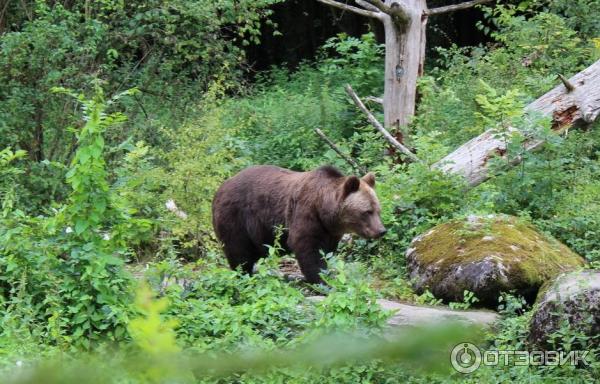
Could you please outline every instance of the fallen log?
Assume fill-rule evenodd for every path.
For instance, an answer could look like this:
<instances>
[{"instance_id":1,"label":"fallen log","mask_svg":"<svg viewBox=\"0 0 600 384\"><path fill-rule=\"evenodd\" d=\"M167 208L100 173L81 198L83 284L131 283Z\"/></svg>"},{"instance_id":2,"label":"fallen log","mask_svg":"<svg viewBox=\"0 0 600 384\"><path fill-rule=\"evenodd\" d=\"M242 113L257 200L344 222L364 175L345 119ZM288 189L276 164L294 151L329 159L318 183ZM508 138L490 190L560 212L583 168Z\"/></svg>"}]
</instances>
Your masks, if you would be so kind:
<instances>
[{"instance_id":1,"label":"fallen log","mask_svg":"<svg viewBox=\"0 0 600 384\"><path fill-rule=\"evenodd\" d=\"M486 310L453 310L447 307L443 306L413 305L378 298L377 302L383 310L392 311L393 315L388 319L387 324L392 327L409 327L433 325L438 325L450 322L455 322L474 325L484 328L491 328L500 318L497 312ZM324 299L324 296L311 296L307 299L314 301L320 301Z\"/></svg>"},{"instance_id":2,"label":"fallen log","mask_svg":"<svg viewBox=\"0 0 600 384\"><path fill-rule=\"evenodd\" d=\"M562 83L530 104L525 108L528 115L549 117L552 121L552 130L557 133L563 132L571 126L588 124L593 122L600 113L600 60L583 71L577 74L567 81L562 75L558 75ZM505 141L497 135L494 130L490 129L464 144L432 166L451 174L458 174L464 176L469 186L474 187L485 181L490 177L489 170L489 163L490 159L499 157L505 159L507 150ZM545 142L537 138L528 137L523 144L525 150L530 151L540 147ZM522 159L516 157L511 160L509 165L517 165Z\"/></svg>"}]
</instances>

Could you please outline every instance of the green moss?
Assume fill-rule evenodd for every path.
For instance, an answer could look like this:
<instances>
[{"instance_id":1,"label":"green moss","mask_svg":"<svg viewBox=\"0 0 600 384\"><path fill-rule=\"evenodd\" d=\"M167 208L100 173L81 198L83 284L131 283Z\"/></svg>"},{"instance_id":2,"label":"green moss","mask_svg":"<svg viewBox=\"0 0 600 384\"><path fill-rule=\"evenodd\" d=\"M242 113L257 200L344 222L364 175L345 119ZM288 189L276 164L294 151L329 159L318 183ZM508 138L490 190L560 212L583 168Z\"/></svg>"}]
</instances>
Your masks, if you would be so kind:
<instances>
[{"instance_id":1,"label":"green moss","mask_svg":"<svg viewBox=\"0 0 600 384\"><path fill-rule=\"evenodd\" d=\"M585 264L584 259L553 238L540 233L531 225L515 217L503 215L495 215L487 217L470 217L466 220L455 220L435 227L413 243L420 263L426 265L435 264L440 272L457 265L477 262L490 258L497 260L506 268L508 280L517 284L538 285L562 272L575 269Z\"/></svg>"}]
</instances>

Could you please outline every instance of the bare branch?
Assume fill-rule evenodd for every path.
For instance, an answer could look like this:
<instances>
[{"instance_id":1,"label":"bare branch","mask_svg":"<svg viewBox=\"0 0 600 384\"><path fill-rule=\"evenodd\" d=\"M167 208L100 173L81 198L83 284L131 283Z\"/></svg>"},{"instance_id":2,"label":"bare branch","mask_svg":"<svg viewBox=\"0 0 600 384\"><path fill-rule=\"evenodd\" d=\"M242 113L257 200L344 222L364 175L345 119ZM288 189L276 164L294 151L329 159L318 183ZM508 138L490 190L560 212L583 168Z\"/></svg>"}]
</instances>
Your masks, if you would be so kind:
<instances>
[{"instance_id":1,"label":"bare branch","mask_svg":"<svg viewBox=\"0 0 600 384\"><path fill-rule=\"evenodd\" d=\"M443 14L460 10L468 9L477 5L488 3L494 0L473 0L453 5L446 6L434 8L427 11L427 15L436 15Z\"/></svg>"},{"instance_id":2,"label":"bare branch","mask_svg":"<svg viewBox=\"0 0 600 384\"><path fill-rule=\"evenodd\" d=\"M562 82L567 90L567 92L571 92L575 90L575 86L566 78L561 74L557 74L558 77Z\"/></svg>"},{"instance_id":3,"label":"bare branch","mask_svg":"<svg viewBox=\"0 0 600 384\"><path fill-rule=\"evenodd\" d=\"M366 173L366 169L359 165L354 159L342 152L340 148L332 141L318 128L316 127L315 132L321 139L327 143L329 147L354 168L364 174Z\"/></svg>"},{"instance_id":4,"label":"bare branch","mask_svg":"<svg viewBox=\"0 0 600 384\"><path fill-rule=\"evenodd\" d=\"M355 92L350 85L346 85L345 89L348 94L352 99L357 107L363 112L365 113L369 121L385 138L389 143L408 157L411 161L416 162L420 162L420 160L406 147L395 139L381 124L375 117L366 107Z\"/></svg>"},{"instance_id":5,"label":"bare branch","mask_svg":"<svg viewBox=\"0 0 600 384\"><path fill-rule=\"evenodd\" d=\"M405 5L400 2L395 2L390 6L386 5L383 1L379 0L364 0L370 4L381 12L386 14L392 17L398 25L405 26L410 22L410 17Z\"/></svg>"},{"instance_id":6,"label":"bare branch","mask_svg":"<svg viewBox=\"0 0 600 384\"><path fill-rule=\"evenodd\" d=\"M377 12L371 11L357 7L353 6L347 4L332 0L316 0L322 3L328 5L335 7L339 9L345 10L367 17L380 18L380 14Z\"/></svg>"},{"instance_id":7,"label":"bare branch","mask_svg":"<svg viewBox=\"0 0 600 384\"><path fill-rule=\"evenodd\" d=\"M374 102L376 103L384 105L383 104L383 99L382 97L368 96L364 98L366 99L364 100Z\"/></svg>"},{"instance_id":8,"label":"bare branch","mask_svg":"<svg viewBox=\"0 0 600 384\"><path fill-rule=\"evenodd\" d=\"M378 13L380 13L379 9L371 4L364 0L355 0L355 3L365 9Z\"/></svg>"}]
</instances>

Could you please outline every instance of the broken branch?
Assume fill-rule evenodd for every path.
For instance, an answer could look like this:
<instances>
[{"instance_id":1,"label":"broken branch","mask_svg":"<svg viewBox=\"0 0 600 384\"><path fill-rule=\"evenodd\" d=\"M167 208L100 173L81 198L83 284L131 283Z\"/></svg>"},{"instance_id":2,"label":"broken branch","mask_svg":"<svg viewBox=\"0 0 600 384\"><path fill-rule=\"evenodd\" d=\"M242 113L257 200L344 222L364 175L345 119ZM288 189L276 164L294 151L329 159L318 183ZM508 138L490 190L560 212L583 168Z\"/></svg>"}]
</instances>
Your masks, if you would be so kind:
<instances>
[{"instance_id":1,"label":"broken branch","mask_svg":"<svg viewBox=\"0 0 600 384\"><path fill-rule=\"evenodd\" d=\"M373 12L378 13L380 12L379 9L371 4L364 0L355 0L355 3L364 8Z\"/></svg>"},{"instance_id":2,"label":"broken branch","mask_svg":"<svg viewBox=\"0 0 600 384\"><path fill-rule=\"evenodd\" d=\"M332 0L316 0L324 4L332 6L336 8L348 11L367 17L380 18L379 12L370 11L368 10L353 6L347 4Z\"/></svg>"},{"instance_id":3,"label":"broken branch","mask_svg":"<svg viewBox=\"0 0 600 384\"><path fill-rule=\"evenodd\" d=\"M314 132L324 141L328 144L328 146L355 169L359 171L363 174L367 174L366 169L361 166L353 159L349 156L342 152L340 148L332 141L317 127Z\"/></svg>"},{"instance_id":4,"label":"broken branch","mask_svg":"<svg viewBox=\"0 0 600 384\"><path fill-rule=\"evenodd\" d=\"M562 74L558 74L558 77L562 82L567 90L567 92L571 92L575 90L575 86L573 84L569 82L569 80L565 78Z\"/></svg>"},{"instance_id":5,"label":"broken branch","mask_svg":"<svg viewBox=\"0 0 600 384\"><path fill-rule=\"evenodd\" d=\"M352 88L348 83L345 88L347 94L351 97L355 104L361 111L365 113L369 121L384 137L389 143L409 158L412 162L420 162L420 160L406 147L395 139L382 125L375 117L366 107Z\"/></svg>"},{"instance_id":6,"label":"broken branch","mask_svg":"<svg viewBox=\"0 0 600 384\"><path fill-rule=\"evenodd\" d=\"M425 13L428 15L436 15L467 9L473 7L477 5L488 3L494 0L472 0L474 1L469 1L453 5L446 6L430 9Z\"/></svg>"},{"instance_id":7,"label":"broken branch","mask_svg":"<svg viewBox=\"0 0 600 384\"><path fill-rule=\"evenodd\" d=\"M383 99L382 97L368 96L364 98L367 101L371 101L379 104L383 104Z\"/></svg>"},{"instance_id":8,"label":"broken branch","mask_svg":"<svg viewBox=\"0 0 600 384\"><path fill-rule=\"evenodd\" d=\"M397 23L404 26L409 24L410 20L409 14L407 10L405 5L400 2L394 2L390 5L386 5L383 1L379 0L364 0L368 3L379 10L382 13L384 13L394 18Z\"/></svg>"}]
</instances>

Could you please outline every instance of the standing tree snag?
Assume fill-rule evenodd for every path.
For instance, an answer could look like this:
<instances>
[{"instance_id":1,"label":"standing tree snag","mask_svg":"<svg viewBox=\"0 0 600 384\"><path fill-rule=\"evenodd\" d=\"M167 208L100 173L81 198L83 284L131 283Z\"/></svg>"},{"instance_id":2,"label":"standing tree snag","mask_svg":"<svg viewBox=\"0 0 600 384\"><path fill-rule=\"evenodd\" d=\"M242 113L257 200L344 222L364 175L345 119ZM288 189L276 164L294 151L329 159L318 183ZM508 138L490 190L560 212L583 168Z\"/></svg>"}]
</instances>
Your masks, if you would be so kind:
<instances>
[{"instance_id":1,"label":"standing tree snag","mask_svg":"<svg viewBox=\"0 0 600 384\"><path fill-rule=\"evenodd\" d=\"M392 131L400 143L404 142L400 128L408 124L415 112L417 78L423 74L426 37L426 27L428 16L443 14L472 7L476 5L490 2L493 0L476 0L432 9L428 9L426 0L354 0L352 5L334 0L316 0L322 3L367 17L378 19L383 23L385 34L385 77L383 103L385 128Z\"/></svg>"}]
</instances>

